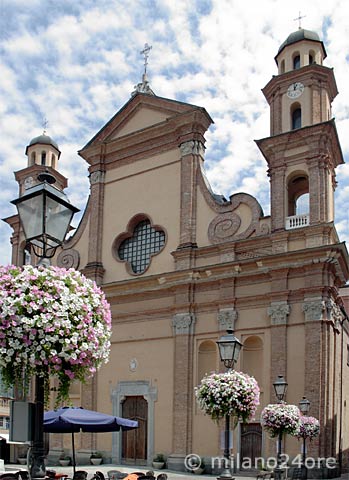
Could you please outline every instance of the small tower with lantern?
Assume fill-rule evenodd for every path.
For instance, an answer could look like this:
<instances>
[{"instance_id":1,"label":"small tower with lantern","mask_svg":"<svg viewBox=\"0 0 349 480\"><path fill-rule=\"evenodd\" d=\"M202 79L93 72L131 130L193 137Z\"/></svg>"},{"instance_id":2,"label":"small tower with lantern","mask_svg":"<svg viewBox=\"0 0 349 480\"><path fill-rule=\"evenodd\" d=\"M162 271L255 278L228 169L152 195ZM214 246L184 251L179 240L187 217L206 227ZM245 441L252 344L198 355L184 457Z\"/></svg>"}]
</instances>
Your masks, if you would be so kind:
<instances>
[{"instance_id":1,"label":"small tower with lantern","mask_svg":"<svg viewBox=\"0 0 349 480\"><path fill-rule=\"evenodd\" d=\"M326 54L325 48L317 33L300 28L288 36L281 45L275 58L279 73L274 76L262 90L270 107L270 136L256 141L268 164L271 187L271 232L323 225L330 225L334 219L335 168L344 162L332 113L331 105L338 92L333 69L323 65ZM332 241L321 231L308 230L308 235L317 236L316 244Z\"/></svg>"}]
</instances>

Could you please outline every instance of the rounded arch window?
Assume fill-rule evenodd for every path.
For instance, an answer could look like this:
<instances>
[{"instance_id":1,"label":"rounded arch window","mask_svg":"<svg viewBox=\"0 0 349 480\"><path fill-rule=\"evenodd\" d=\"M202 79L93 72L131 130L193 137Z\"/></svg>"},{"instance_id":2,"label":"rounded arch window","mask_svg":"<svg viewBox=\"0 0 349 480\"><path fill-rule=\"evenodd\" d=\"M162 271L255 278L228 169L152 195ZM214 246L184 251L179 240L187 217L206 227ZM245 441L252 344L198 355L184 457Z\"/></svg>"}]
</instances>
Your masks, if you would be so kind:
<instances>
[{"instance_id":1,"label":"rounded arch window","mask_svg":"<svg viewBox=\"0 0 349 480\"><path fill-rule=\"evenodd\" d=\"M41 154L41 165L44 165L45 167L46 163L46 151L42 151Z\"/></svg>"},{"instance_id":2,"label":"rounded arch window","mask_svg":"<svg viewBox=\"0 0 349 480\"><path fill-rule=\"evenodd\" d=\"M56 168L56 157L53 153L51 159L51 164L52 168Z\"/></svg>"},{"instance_id":3,"label":"rounded arch window","mask_svg":"<svg viewBox=\"0 0 349 480\"><path fill-rule=\"evenodd\" d=\"M118 260L126 262L131 273L136 274L142 274L147 270L151 262L151 257L161 252L165 245L166 237L164 230L160 227L152 224L150 220L143 215L139 215L130 221L128 227L127 231L118 236L114 242L113 247L113 254Z\"/></svg>"},{"instance_id":4,"label":"rounded arch window","mask_svg":"<svg viewBox=\"0 0 349 480\"><path fill-rule=\"evenodd\" d=\"M296 53L293 58L293 69L299 69L301 65L300 61L300 57L299 53Z\"/></svg>"},{"instance_id":5,"label":"rounded arch window","mask_svg":"<svg viewBox=\"0 0 349 480\"><path fill-rule=\"evenodd\" d=\"M302 112L301 107L299 103L295 103L297 104L292 105L291 110L291 128L292 130L297 129L302 127Z\"/></svg>"},{"instance_id":6,"label":"rounded arch window","mask_svg":"<svg viewBox=\"0 0 349 480\"><path fill-rule=\"evenodd\" d=\"M309 53L309 65L311 65L315 63L316 63L315 60L315 52L312 50L310 50Z\"/></svg>"},{"instance_id":7,"label":"rounded arch window","mask_svg":"<svg viewBox=\"0 0 349 480\"><path fill-rule=\"evenodd\" d=\"M31 156L31 160L30 164L33 165L35 164L36 158L36 153L34 152L32 152Z\"/></svg>"}]
</instances>

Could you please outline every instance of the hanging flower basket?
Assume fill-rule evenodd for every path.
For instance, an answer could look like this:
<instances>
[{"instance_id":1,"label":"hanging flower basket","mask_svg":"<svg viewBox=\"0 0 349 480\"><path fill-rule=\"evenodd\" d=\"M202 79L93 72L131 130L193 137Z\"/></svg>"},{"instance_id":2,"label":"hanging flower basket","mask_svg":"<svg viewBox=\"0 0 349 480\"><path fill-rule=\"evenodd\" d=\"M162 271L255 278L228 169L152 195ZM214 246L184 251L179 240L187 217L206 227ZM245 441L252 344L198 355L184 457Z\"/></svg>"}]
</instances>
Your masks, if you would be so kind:
<instances>
[{"instance_id":1,"label":"hanging flower basket","mask_svg":"<svg viewBox=\"0 0 349 480\"><path fill-rule=\"evenodd\" d=\"M259 398L260 392L257 381L252 377L244 373L233 370L225 373L214 373L203 378L199 386L195 388L195 392L200 408L214 420L218 420L228 415L235 418L236 423L240 418L244 423L253 417L259 404Z\"/></svg>"},{"instance_id":2,"label":"hanging flower basket","mask_svg":"<svg viewBox=\"0 0 349 480\"><path fill-rule=\"evenodd\" d=\"M319 422L316 418L309 416L301 416L300 419L300 423L299 428L296 434L297 438L304 438L312 440L312 439L317 437L320 433L320 426Z\"/></svg>"},{"instance_id":3,"label":"hanging flower basket","mask_svg":"<svg viewBox=\"0 0 349 480\"><path fill-rule=\"evenodd\" d=\"M24 377L27 386L33 376L37 375L44 378L46 401L49 395L49 379L54 376L58 378L57 397L57 405L61 402L68 400L70 382L75 379L83 381L92 376L100 366L108 361L110 348L111 320L110 308L101 289L93 282L74 269L68 270L56 267L36 267L30 266L18 267L11 265L6 267L0 267L0 368L3 379L7 386L22 385Z\"/></svg>"},{"instance_id":4,"label":"hanging flower basket","mask_svg":"<svg viewBox=\"0 0 349 480\"><path fill-rule=\"evenodd\" d=\"M278 404L268 404L263 410L261 414L261 423L263 428L269 433L272 438L277 437L281 433L287 433L293 435L297 434L300 424L300 411L297 406L284 403Z\"/></svg>"}]
</instances>

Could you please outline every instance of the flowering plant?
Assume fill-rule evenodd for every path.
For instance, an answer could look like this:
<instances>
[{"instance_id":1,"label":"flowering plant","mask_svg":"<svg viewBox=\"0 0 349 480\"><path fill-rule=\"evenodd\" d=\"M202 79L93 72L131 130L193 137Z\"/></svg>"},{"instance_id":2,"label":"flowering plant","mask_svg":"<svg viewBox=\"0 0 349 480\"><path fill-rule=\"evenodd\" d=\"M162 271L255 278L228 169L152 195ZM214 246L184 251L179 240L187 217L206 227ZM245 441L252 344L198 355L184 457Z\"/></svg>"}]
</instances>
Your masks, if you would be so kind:
<instances>
[{"instance_id":1,"label":"flowering plant","mask_svg":"<svg viewBox=\"0 0 349 480\"><path fill-rule=\"evenodd\" d=\"M49 377L58 376L57 398L56 403L68 400L70 383L74 379L82 381L91 376L102 364L107 362L110 350L111 318L110 308L101 289L92 281L86 278L79 272L73 269L68 270L56 267L35 267L28 265L23 267L11 266L0 267L0 369L6 385L22 384L24 377L27 387L34 374L44 378L46 401L49 394Z\"/></svg>"},{"instance_id":2,"label":"flowering plant","mask_svg":"<svg viewBox=\"0 0 349 480\"><path fill-rule=\"evenodd\" d=\"M214 420L218 420L227 415L235 417L235 422L240 418L245 422L253 416L259 404L259 389L257 381L252 377L244 373L232 370L225 373L213 373L203 378L199 386L195 388L195 392L200 408Z\"/></svg>"},{"instance_id":3,"label":"flowering plant","mask_svg":"<svg viewBox=\"0 0 349 480\"><path fill-rule=\"evenodd\" d=\"M309 438L310 440L318 436L320 432L320 426L319 422L316 418L309 416L301 416L300 419L300 423L298 431L296 432L296 436L299 438Z\"/></svg>"},{"instance_id":4,"label":"flowering plant","mask_svg":"<svg viewBox=\"0 0 349 480\"><path fill-rule=\"evenodd\" d=\"M297 406L284 403L277 404L268 404L263 410L261 414L261 422L262 426L272 437L276 437L281 433L287 433L293 435L297 434L300 424L300 411Z\"/></svg>"}]
</instances>

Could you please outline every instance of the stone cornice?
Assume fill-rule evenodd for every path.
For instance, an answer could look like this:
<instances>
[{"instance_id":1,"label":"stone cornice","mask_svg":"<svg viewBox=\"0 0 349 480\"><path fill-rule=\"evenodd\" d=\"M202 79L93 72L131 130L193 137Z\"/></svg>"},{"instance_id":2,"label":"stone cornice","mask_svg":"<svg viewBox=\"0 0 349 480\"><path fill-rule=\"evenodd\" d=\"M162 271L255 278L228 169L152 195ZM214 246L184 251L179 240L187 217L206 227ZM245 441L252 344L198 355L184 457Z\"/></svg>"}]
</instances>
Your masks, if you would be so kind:
<instances>
[{"instance_id":1,"label":"stone cornice","mask_svg":"<svg viewBox=\"0 0 349 480\"><path fill-rule=\"evenodd\" d=\"M15 178L18 183L23 184L24 180L29 176L34 176L36 181L38 175L43 172L47 171L55 177L57 184L59 188L63 189L67 188L68 184L68 179L58 171L49 166L38 165L37 164L30 166L15 172L14 171Z\"/></svg>"},{"instance_id":2,"label":"stone cornice","mask_svg":"<svg viewBox=\"0 0 349 480\"><path fill-rule=\"evenodd\" d=\"M321 84L321 88L325 88L329 93L331 103L337 95L338 91L333 70L334 69L321 65L313 64L302 67L296 70L292 70L280 75L274 76L272 78L262 90L269 104L272 102L275 94L282 94L286 93L288 86L294 82L301 81L306 86L314 86Z\"/></svg>"},{"instance_id":3,"label":"stone cornice","mask_svg":"<svg viewBox=\"0 0 349 480\"><path fill-rule=\"evenodd\" d=\"M283 167L286 165L285 159L287 155L287 165L291 165L293 160L296 163L302 160L315 157L318 158L323 156L327 159L327 163L333 168L344 163L343 157L334 120L332 120L290 131L273 136L264 138L256 141L256 143L266 160L270 168ZM295 149L295 153L291 156L289 152ZM301 146L305 146L304 150L298 151Z\"/></svg>"},{"instance_id":4,"label":"stone cornice","mask_svg":"<svg viewBox=\"0 0 349 480\"><path fill-rule=\"evenodd\" d=\"M169 294L178 288L187 288L194 283L198 285L224 281L229 278L236 277L240 280L244 279L249 282L255 281L259 278L269 280L270 273L275 270L286 269L298 269L307 267L311 269L315 264L321 269L331 272L336 276L337 282L344 284L349 277L349 268L345 244L329 245L270 255L259 258L250 258L239 261L227 262L223 264L211 264L193 269L174 271L161 274L129 279L102 285L108 297L133 295L134 294L147 295L147 292L157 291Z\"/></svg>"}]
</instances>

